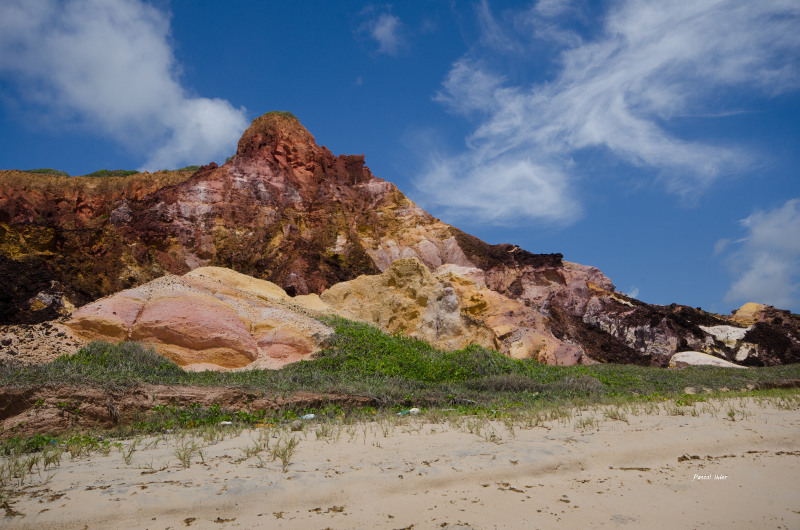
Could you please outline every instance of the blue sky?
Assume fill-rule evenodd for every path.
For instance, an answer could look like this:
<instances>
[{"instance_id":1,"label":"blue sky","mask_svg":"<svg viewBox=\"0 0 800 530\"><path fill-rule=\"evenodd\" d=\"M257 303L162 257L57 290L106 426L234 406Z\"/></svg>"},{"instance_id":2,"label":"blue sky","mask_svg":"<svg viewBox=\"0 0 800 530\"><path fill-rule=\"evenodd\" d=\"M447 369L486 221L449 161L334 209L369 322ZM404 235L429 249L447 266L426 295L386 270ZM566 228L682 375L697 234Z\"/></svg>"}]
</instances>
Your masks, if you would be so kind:
<instances>
[{"instance_id":1,"label":"blue sky","mask_svg":"<svg viewBox=\"0 0 800 530\"><path fill-rule=\"evenodd\" d=\"M77 176L100 169L157 169L224 161L251 119L270 110L290 110L333 153L362 154L375 174L390 181L434 215L492 243L513 242L532 252L562 252L567 260L599 267L623 291L653 304L681 303L725 314L748 300L800 311L800 3L791 0L557 1L409 1L396 3L160 0L3 0L0 13L0 168L53 167Z\"/></svg>"}]
</instances>

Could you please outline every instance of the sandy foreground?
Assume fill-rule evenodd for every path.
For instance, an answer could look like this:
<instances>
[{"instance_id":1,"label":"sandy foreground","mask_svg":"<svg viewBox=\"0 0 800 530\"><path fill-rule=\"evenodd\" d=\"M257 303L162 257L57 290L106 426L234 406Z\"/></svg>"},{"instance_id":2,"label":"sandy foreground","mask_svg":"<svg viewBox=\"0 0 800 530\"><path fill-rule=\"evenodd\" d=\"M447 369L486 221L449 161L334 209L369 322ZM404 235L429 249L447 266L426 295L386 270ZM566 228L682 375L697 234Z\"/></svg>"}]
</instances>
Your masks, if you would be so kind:
<instances>
[{"instance_id":1,"label":"sandy foreground","mask_svg":"<svg viewBox=\"0 0 800 530\"><path fill-rule=\"evenodd\" d=\"M781 407L778 402L737 399L677 407L669 401L652 410L622 411L603 408L572 411L572 416L532 426L460 416L440 423L425 415L350 425L307 423L300 434L276 429L252 429L216 442L195 438L204 456L193 455L189 469L182 466L175 451L193 439L172 436L141 439L128 465L119 449L72 460L66 452L59 468L51 468L21 490L11 506L23 515L0 519L1 528L150 528L367 528L551 528L558 524L568 528L800 528L800 410ZM280 446L293 435L300 441L284 474L280 459L272 461L268 450L245 458L245 449L268 439L272 447Z\"/></svg>"}]
</instances>

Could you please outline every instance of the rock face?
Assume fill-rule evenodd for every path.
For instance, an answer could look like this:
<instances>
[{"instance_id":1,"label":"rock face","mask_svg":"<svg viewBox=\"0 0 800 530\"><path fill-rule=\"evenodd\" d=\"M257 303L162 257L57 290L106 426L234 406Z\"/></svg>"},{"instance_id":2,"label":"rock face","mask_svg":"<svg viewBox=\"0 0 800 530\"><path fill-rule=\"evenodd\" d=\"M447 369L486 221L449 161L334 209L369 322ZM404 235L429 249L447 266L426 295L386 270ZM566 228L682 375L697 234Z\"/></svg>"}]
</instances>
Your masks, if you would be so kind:
<instances>
[{"instance_id":1,"label":"rock face","mask_svg":"<svg viewBox=\"0 0 800 530\"><path fill-rule=\"evenodd\" d=\"M331 330L315 319L325 307L315 295L309 300L293 299L273 283L255 279L227 269L203 266L181 277L167 275L136 288L124 291L81 307L65 324L78 336L87 340L132 340L152 344L159 353L188 369L253 368L276 368L311 356Z\"/></svg>"},{"instance_id":2,"label":"rock face","mask_svg":"<svg viewBox=\"0 0 800 530\"><path fill-rule=\"evenodd\" d=\"M111 222L120 215L112 216L113 211L124 211L129 201L138 201L150 193L186 180L192 175L192 171L166 171L111 178L85 177L65 177L14 171L0 171L0 323L35 323L51 320L70 313L74 308L100 297L163 275L163 270L138 266L136 257Z\"/></svg>"},{"instance_id":3,"label":"rock face","mask_svg":"<svg viewBox=\"0 0 800 530\"><path fill-rule=\"evenodd\" d=\"M443 349L459 349L473 343L494 349L516 358L532 358L552 364L573 364L591 361L579 348L556 339L547 329L545 319L540 312L530 308L524 304L487 288L483 282L483 272L479 269L446 264L432 272L415 257L395 260L381 275L361 276L354 280L337 284L322 293L321 298L342 316L372 323L391 333L403 333L423 340Z\"/></svg>"},{"instance_id":4,"label":"rock face","mask_svg":"<svg viewBox=\"0 0 800 530\"><path fill-rule=\"evenodd\" d=\"M360 276L354 280L338 283L321 294L321 299L347 318L370 322L391 333L402 333L416 337L441 347L456 349L477 340L481 330L466 325L461 316L458 301L452 288L438 281L427 268L415 258L397 259L382 274Z\"/></svg>"},{"instance_id":5,"label":"rock face","mask_svg":"<svg viewBox=\"0 0 800 530\"><path fill-rule=\"evenodd\" d=\"M242 137L235 155L222 167L211 164L194 173L168 172L99 179L53 177L10 171L0 172L0 324L43 322L97 299L166 275L179 275L206 266L224 267L278 285L291 296L336 291L335 284L389 271L394 260L414 258L433 276L419 278L433 298L417 308L386 286L399 310L407 311L405 329L443 345L463 344L456 331L515 356L534 356L552 363L619 362L666 366L674 351L700 351L746 365L766 365L800 361L800 318L773 308L746 311L733 320L684 306L651 306L616 292L611 281L596 268L563 261L561 254L533 254L513 245L490 245L436 219L407 199L394 185L372 175L362 155L336 156L316 143L312 135L293 117L273 112L256 119ZM241 362L254 356L252 347L240 352ZM720 331L722 325L745 330L743 338L740 332ZM208 299L203 306L213 315L216 302ZM157 334L154 322L147 333ZM396 324L381 321L389 330ZM483 324L469 324L477 317Z\"/></svg>"}]
</instances>

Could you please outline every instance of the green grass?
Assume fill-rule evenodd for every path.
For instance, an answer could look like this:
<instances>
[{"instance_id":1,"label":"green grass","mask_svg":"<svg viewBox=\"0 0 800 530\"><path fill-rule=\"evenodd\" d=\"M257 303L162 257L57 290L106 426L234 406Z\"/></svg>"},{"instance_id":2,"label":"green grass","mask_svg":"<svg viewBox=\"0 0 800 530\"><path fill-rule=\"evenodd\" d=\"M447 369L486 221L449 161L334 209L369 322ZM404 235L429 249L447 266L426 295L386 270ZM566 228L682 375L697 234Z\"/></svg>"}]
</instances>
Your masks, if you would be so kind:
<instances>
[{"instance_id":1,"label":"green grass","mask_svg":"<svg viewBox=\"0 0 800 530\"><path fill-rule=\"evenodd\" d=\"M139 171L133 170L110 170L102 169L83 176L90 177L112 177L127 176L139 173ZM66 172L50 168L41 168L39 169L35 169L23 170L26 172L39 174L54 175L58 176L69 177L70 175ZM188 166L182 170L192 169L197 170L200 166Z\"/></svg>"},{"instance_id":2,"label":"green grass","mask_svg":"<svg viewBox=\"0 0 800 530\"><path fill-rule=\"evenodd\" d=\"M175 364L138 343L123 342L116 345L98 341L90 343L73 356L61 356L51 363L14 369L0 368L0 385L24 385L54 383L61 383L97 385L109 387L130 386L138 381L155 383L180 384L187 373Z\"/></svg>"},{"instance_id":3,"label":"green grass","mask_svg":"<svg viewBox=\"0 0 800 530\"><path fill-rule=\"evenodd\" d=\"M133 170L110 170L102 169L83 176L88 177L122 177L132 175L139 173L139 171Z\"/></svg>"},{"instance_id":4,"label":"green grass","mask_svg":"<svg viewBox=\"0 0 800 530\"><path fill-rule=\"evenodd\" d=\"M40 174L53 175L58 176L69 177L70 175L63 171L50 168L41 168L37 169L22 170L25 172Z\"/></svg>"},{"instance_id":5,"label":"green grass","mask_svg":"<svg viewBox=\"0 0 800 530\"><path fill-rule=\"evenodd\" d=\"M191 171L195 172L199 170L201 166L197 165L190 165L179 169L178 171Z\"/></svg>"}]
</instances>

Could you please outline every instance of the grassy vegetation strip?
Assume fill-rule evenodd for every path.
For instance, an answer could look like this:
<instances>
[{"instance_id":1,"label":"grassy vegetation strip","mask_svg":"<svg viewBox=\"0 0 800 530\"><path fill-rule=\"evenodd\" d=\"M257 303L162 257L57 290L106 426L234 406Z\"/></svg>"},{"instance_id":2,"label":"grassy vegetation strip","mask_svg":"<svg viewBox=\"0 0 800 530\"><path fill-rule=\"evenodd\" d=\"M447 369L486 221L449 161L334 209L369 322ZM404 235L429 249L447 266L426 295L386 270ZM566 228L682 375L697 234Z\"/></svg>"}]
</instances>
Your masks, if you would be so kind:
<instances>
[{"instance_id":1,"label":"grassy vegetation strip","mask_svg":"<svg viewBox=\"0 0 800 530\"><path fill-rule=\"evenodd\" d=\"M515 360L476 345L454 351L440 351L422 341L398 335L388 335L371 326L338 318L328 318L325 322L336 329L327 346L313 360L294 363L279 370L250 370L238 372L188 372L139 344L124 342L116 344L94 341L73 356L62 356L50 364L24 367L0 367L0 386L26 386L52 383L118 387L132 386L140 383L231 387L266 392L308 391L368 396L388 405L403 403L451 404L466 403L494 406L512 403L526 404L539 400L565 400L592 396L663 397L683 394L686 387L716 390L724 389L765 388L800 379L800 364L743 370L711 367L694 367L676 370L627 365L549 366L530 360Z\"/></svg>"}]
</instances>

